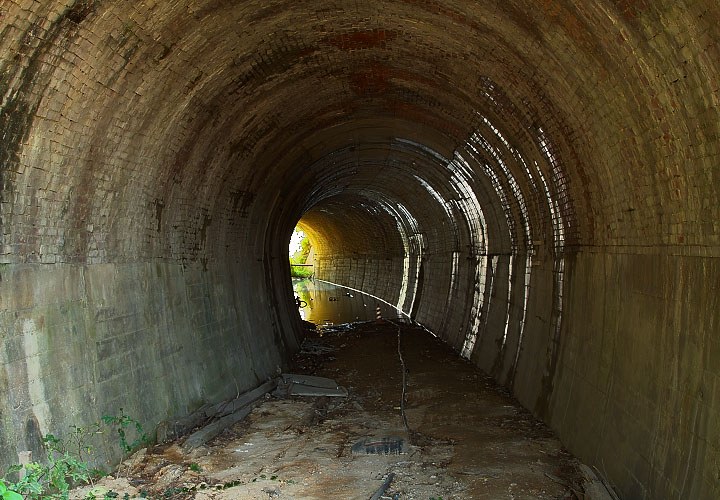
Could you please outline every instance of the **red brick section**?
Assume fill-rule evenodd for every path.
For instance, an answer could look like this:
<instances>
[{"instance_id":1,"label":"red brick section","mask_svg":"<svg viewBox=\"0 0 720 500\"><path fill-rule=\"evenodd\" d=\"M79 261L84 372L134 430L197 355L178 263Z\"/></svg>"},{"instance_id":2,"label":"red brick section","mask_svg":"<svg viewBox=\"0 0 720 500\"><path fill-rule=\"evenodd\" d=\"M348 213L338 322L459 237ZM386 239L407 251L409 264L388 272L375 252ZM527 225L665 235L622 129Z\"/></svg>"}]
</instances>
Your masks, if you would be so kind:
<instances>
[{"instance_id":1,"label":"red brick section","mask_svg":"<svg viewBox=\"0 0 720 500\"><path fill-rule=\"evenodd\" d=\"M66 0L61 1L6 0L0 4L0 342L0 388L12 384L11 399L32 395L26 404L0 402L0 449L12 450L33 440L22 429L73 423L73 403L51 395L72 383L79 402L100 385L111 388L151 376L121 364L120 352L148 361L126 338L155 338L158 355L167 361L157 380L187 361L174 346L195 334L208 340L201 359L212 360L215 345L245 357L224 359L217 366L244 365L233 376L249 385L290 353L298 325L287 280L286 241L299 218L317 242L318 274L372 292L398 305L513 390L520 401L551 424L571 450L610 477L623 498L720 498L720 335L717 324L720 244L720 6L714 1L567 0L339 2L279 2ZM134 405L150 421L186 408L204 391L219 396L235 390L220 374L198 382L189 375L168 398ZM47 339L62 338L75 331L71 351L103 341L100 358L71 358L74 376L56 377ZM88 418L121 395L102 395L83 415Z\"/></svg>"}]
</instances>

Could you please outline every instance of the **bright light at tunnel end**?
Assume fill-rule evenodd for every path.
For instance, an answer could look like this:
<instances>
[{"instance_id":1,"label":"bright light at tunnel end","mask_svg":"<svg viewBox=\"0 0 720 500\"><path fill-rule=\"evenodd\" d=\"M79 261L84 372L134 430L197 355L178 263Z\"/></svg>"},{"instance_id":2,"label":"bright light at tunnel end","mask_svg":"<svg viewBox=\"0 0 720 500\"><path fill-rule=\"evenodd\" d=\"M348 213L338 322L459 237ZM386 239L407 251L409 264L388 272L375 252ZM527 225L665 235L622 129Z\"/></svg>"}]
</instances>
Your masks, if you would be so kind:
<instances>
[{"instance_id":1,"label":"bright light at tunnel end","mask_svg":"<svg viewBox=\"0 0 720 500\"><path fill-rule=\"evenodd\" d=\"M289 255L293 255L301 250L302 246L301 245L302 240L307 236L301 229L295 228L291 237L289 247Z\"/></svg>"}]
</instances>

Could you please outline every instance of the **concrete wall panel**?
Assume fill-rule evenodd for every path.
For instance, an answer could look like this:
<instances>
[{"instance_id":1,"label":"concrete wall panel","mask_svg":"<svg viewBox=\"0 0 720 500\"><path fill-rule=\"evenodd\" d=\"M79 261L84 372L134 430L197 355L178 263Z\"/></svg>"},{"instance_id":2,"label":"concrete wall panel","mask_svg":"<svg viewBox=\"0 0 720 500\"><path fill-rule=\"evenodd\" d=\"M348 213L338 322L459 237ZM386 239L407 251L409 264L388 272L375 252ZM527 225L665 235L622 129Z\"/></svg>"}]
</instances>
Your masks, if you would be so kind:
<instances>
[{"instance_id":1,"label":"concrete wall panel","mask_svg":"<svg viewBox=\"0 0 720 500\"><path fill-rule=\"evenodd\" d=\"M282 354L267 331L268 321L262 309L246 319L233 298L234 277L241 276L243 270L191 267L162 263L143 264L57 265L38 268L26 265L5 265L1 270L0 290L3 331L0 353L0 381L7 397L1 401L3 448L1 469L15 461L17 451L30 450L42 457L40 436L49 433L63 434L70 424L81 425L97 421L105 414L118 414L120 408L141 422L151 436L160 421L184 415L209 402L217 402L253 387L275 372L283 363ZM114 443L108 443L101 451L112 461L119 457Z\"/></svg>"},{"instance_id":2,"label":"concrete wall panel","mask_svg":"<svg viewBox=\"0 0 720 500\"><path fill-rule=\"evenodd\" d=\"M581 253L576 256L567 284L562 346L551 398L549 421L559 432L567 446L584 460L605 465L607 475L615 480L624 498L712 498L720 493L717 464L720 458L717 397L720 379L717 361L718 311L720 307L717 294L702 293L715 288L720 281L720 269L716 259L676 256Z\"/></svg>"}]
</instances>

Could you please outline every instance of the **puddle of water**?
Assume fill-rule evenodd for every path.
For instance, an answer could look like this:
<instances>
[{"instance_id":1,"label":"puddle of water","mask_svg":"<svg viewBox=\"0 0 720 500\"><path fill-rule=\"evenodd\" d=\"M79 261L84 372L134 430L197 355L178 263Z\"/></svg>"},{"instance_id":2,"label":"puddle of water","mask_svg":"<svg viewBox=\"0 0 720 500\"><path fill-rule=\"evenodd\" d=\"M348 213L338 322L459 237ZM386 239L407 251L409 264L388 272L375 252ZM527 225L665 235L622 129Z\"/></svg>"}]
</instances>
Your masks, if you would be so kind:
<instances>
[{"instance_id":1,"label":"puddle of water","mask_svg":"<svg viewBox=\"0 0 720 500\"><path fill-rule=\"evenodd\" d=\"M338 324L365 321L372 321L376 319L376 306L380 306L382 318L394 320L407 318L398 309L380 301L374 297L354 290L317 279L293 279L293 289L302 302L299 312L302 319L319 325Z\"/></svg>"}]
</instances>

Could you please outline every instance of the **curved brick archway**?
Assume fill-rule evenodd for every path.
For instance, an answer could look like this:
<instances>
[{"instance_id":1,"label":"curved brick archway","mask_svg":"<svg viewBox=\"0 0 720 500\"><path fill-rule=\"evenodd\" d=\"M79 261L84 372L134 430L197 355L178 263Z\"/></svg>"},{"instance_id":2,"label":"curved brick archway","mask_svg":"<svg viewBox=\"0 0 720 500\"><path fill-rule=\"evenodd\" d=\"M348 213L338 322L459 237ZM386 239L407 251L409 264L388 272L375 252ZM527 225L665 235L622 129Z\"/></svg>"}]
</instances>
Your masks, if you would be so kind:
<instances>
[{"instance_id":1,"label":"curved brick archway","mask_svg":"<svg viewBox=\"0 0 720 500\"><path fill-rule=\"evenodd\" d=\"M299 327L287 278L287 241L298 220L316 241L316 269L319 276L379 295L403 309L509 388L524 405L548 422L574 454L603 469L626 498L716 498L720 493L720 341L717 288L720 276L720 182L718 178L720 71L720 9L713 2L571 1L449 2L230 2L219 0L164 2L10 0L0 5L0 176L0 263L0 389L11 397L0 403L0 464L14 459L15 450L38 448L38 434L97 417L121 405L152 424L251 387L274 372L297 347ZM152 379L144 394L128 394L127 388Z\"/></svg>"}]
</instances>

